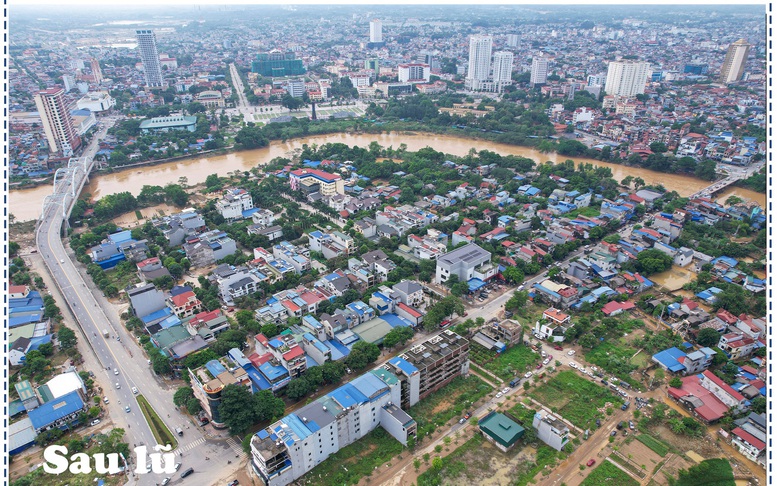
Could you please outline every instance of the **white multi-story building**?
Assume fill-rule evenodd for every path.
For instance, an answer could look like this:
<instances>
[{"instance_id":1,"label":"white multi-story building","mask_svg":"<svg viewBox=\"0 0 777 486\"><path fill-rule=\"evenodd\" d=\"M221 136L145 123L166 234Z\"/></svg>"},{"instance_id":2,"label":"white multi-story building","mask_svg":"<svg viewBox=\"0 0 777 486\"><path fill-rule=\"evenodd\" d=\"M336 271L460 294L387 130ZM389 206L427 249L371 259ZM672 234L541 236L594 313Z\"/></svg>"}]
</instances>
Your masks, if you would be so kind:
<instances>
[{"instance_id":1,"label":"white multi-story building","mask_svg":"<svg viewBox=\"0 0 777 486\"><path fill-rule=\"evenodd\" d=\"M516 47L518 46L519 36L516 34L508 34L506 37L506 45L509 47Z\"/></svg>"},{"instance_id":2,"label":"white multi-story building","mask_svg":"<svg viewBox=\"0 0 777 486\"><path fill-rule=\"evenodd\" d=\"M602 74L598 75L591 75L587 76L587 86L604 86L606 82L606 75Z\"/></svg>"},{"instance_id":3,"label":"white multi-story building","mask_svg":"<svg viewBox=\"0 0 777 486\"><path fill-rule=\"evenodd\" d=\"M467 73L465 80L465 88L473 90L480 90L482 83L487 82L489 78L491 65L491 59L493 40L492 36L486 35L474 35L470 38L469 57L469 61Z\"/></svg>"},{"instance_id":4,"label":"white multi-story building","mask_svg":"<svg viewBox=\"0 0 777 486\"><path fill-rule=\"evenodd\" d=\"M39 92L35 96L35 103L39 113L47 140L51 152L60 154L65 157L70 157L81 144L81 140L76 131L71 114L64 98L65 91L61 88L52 88Z\"/></svg>"},{"instance_id":5,"label":"white multi-story building","mask_svg":"<svg viewBox=\"0 0 777 486\"><path fill-rule=\"evenodd\" d=\"M651 75L650 63L646 62L627 60L609 62L607 76L605 86L605 92L609 95L613 95L625 97L632 97L638 94L644 94L646 84Z\"/></svg>"},{"instance_id":6,"label":"white multi-story building","mask_svg":"<svg viewBox=\"0 0 777 486\"><path fill-rule=\"evenodd\" d=\"M99 113L110 110L116 104L115 99L112 98L107 91L100 91L98 92L88 93L80 99L78 100L77 105L78 109L87 109L95 113Z\"/></svg>"},{"instance_id":7,"label":"white multi-story building","mask_svg":"<svg viewBox=\"0 0 777 486\"><path fill-rule=\"evenodd\" d=\"M138 47L143 65L144 69L144 74L146 82L146 86L154 88L159 88L164 86L164 81L162 75L161 66L158 53L155 35L152 30L145 29L143 30L136 30L136 35L138 43Z\"/></svg>"},{"instance_id":8,"label":"white multi-story building","mask_svg":"<svg viewBox=\"0 0 777 486\"><path fill-rule=\"evenodd\" d=\"M535 57L532 61L531 73L530 78L530 86L532 87L545 84L547 82L548 70L548 60L542 57Z\"/></svg>"},{"instance_id":9,"label":"white multi-story building","mask_svg":"<svg viewBox=\"0 0 777 486\"><path fill-rule=\"evenodd\" d=\"M370 23L370 43L379 43L383 42L382 31L382 24L381 20L377 19L373 19Z\"/></svg>"},{"instance_id":10,"label":"white multi-story building","mask_svg":"<svg viewBox=\"0 0 777 486\"><path fill-rule=\"evenodd\" d=\"M726 84L740 80L743 74L745 65L751 46L745 39L741 39L729 45L727 53L720 71L719 82Z\"/></svg>"},{"instance_id":11,"label":"white multi-story building","mask_svg":"<svg viewBox=\"0 0 777 486\"><path fill-rule=\"evenodd\" d=\"M290 96L297 98L303 97L305 90L305 83L301 80L293 80L288 82L286 86L286 90Z\"/></svg>"},{"instance_id":12,"label":"white multi-story building","mask_svg":"<svg viewBox=\"0 0 777 486\"><path fill-rule=\"evenodd\" d=\"M534 417L532 425L537 432L537 437L551 447L560 451L568 441L569 429L561 420L549 415L543 417L541 413L537 413Z\"/></svg>"},{"instance_id":13,"label":"white multi-story building","mask_svg":"<svg viewBox=\"0 0 777 486\"><path fill-rule=\"evenodd\" d=\"M494 91L501 92L504 88L504 87L512 83L512 69L514 56L512 52L506 51L499 51L494 54L493 73Z\"/></svg>"},{"instance_id":14,"label":"white multi-story building","mask_svg":"<svg viewBox=\"0 0 777 486\"><path fill-rule=\"evenodd\" d=\"M406 64L399 64L397 68L398 72L398 79L400 82L419 83L426 83L430 81L430 67L428 64L420 63L410 63Z\"/></svg>"},{"instance_id":15,"label":"white multi-story building","mask_svg":"<svg viewBox=\"0 0 777 486\"><path fill-rule=\"evenodd\" d=\"M225 192L225 196L216 203L216 208L226 220L242 219L244 211L254 208L252 197L250 193L243 189L230 189Z\"/></svg>"}]
</instances>

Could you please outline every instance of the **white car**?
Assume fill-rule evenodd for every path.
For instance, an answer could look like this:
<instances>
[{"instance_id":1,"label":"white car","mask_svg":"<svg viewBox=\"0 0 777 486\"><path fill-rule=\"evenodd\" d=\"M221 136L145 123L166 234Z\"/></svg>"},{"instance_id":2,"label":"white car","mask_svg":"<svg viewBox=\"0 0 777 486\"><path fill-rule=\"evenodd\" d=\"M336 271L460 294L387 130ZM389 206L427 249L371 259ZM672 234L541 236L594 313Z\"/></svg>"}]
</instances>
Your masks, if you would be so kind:
<instances>
[{"instance_id":1,"label":"white car","mask_svg":"<svg viewBox=\"0 0 777 486\"><path fill-rule=\"evenodd\" d=\"M109 401L108 397L104 397L103 401L106 405L107 403L108 405Z\"/></svg>"},{"instance_id":2,"label":"white car","mask_svg":"<svg viewBox=\"0 0 777 486\"><path fill-rule=\"evenodd\" d=\"M496 395L497 400L498 399L502 397L502 392L498 392Z\"/></svg>"},{"instance_id":3,"label":"white car","mask_svg":"<svg viewBox=\"0 0 777 486\"><path fill-rule=\"evenodd\" d=\"M541 351L541 355L543 358L547 357L547 353L543 350Z\"/></svg>"},{"instance_id":4,"label":"white car","mask_svg":"<svg viewBox=\"0 0 777 486\"><path fill-rule=\"evenodd\" d=\"M502 393L506 395L510 390L510 389L511 388L507 387L502 390Z\"/></svg>"},{"instance_id":5,"label":"white car","mask_svg":"<svg viewBox=\"0 0 777 486\"><path fill-rule=\"evenodd\" d=\"M568 364L571 368L576 369L577 369L577 364L574 362L569 362Z\"/></svg>"},{"instance_id":6,"label":"white car","mask_svg":"<svg viewBox=\"0 0 777 486\"><path fill-rule=\"evenodd\" d=\"M138 389L136 387L132 387L131 390L133 394L138 394Z\"/></svg>"},{"instance_id":7,"label":"white car","mask_svg":"<svg viewBox=\"0 0 777 486\"><path fill-rule=\"evenodd\" d=\"M528 372L524 375L524 379L525 378L527 379L531 377L533 373L530 371Z\"/></svg>"},{"instance_id":8,"label":"white car","mask_svg":"<svg viewBox=\"0 0 777 486\"><path fill-rule=\"evenodd\" d=\"M114 375L119 375L119 370L116 368L114 368Z\"/></svg>"},{"instance_id":9,"label":"white car","mask_svg":"<svg viewBox=\"0 0 777 486\"><path fill-rule=\"evenodd\" d=\"M567 352L568 356L574 356L575 354L575 350L571 350Z\"/></svg>"},{"instance_id":10,"label":"white car","mask_svg":"<svg viewBox=\"0 0 777 486\"><path fill-rule=\"evenodd\" d=\"M542 362L544 366L545 365L548 365L550 361L550 360L551 359L547 358Z\"/></svg>"},{"instance_id":11,"label":"white car","mask_svg":"<svg viewBox=\"0 0 777 486\"><path fill-rule=\"evenodd\" d=\"M90 426L94 426L100 423L101 421L99 419L95 419L90 422Z\"/></svg>"},{"instance_id":12,"label":"white car","mask_svg":"<svg viewBox=\"0 0 777 486\"><path fill-rule=\"evenodd\" d=\"M120 389L121 387L120 383L117 382L115 386L117 388L115 389Z\"/></svg>"}]
</instances>

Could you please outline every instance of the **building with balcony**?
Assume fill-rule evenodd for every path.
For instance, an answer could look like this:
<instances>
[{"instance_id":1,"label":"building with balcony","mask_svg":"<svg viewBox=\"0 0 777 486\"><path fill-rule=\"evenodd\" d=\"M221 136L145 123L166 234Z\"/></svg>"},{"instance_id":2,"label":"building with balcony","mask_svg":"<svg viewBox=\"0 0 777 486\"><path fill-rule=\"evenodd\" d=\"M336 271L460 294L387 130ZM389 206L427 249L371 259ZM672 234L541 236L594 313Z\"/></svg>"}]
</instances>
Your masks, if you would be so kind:
<instances>
[{"instance_id":1,"label":"building with balcony","mask_svg":"<svg viewBox=\"0 0 777 486\"><path fill-rule=\"evenodd\" d=\"M190 380L194 394L211 423L216 428L223 428L227 426L222 420L218 410L221 403L221 394L225 386L232 384L250 387L252 382L244 369L230 362L226 357L211 361L196 369L188 369Z\"/></svg>"}]
</instances>

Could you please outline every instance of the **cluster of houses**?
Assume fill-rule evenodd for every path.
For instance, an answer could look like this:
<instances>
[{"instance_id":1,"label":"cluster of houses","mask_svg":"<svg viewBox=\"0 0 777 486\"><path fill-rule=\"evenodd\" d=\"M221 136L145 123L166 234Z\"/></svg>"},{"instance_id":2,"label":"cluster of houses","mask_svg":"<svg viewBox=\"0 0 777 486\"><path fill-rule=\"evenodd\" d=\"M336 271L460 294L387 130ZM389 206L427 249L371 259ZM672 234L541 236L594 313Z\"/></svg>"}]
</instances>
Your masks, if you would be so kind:
<instances>
[{"instance_id":1,"label":"cluster of houses","mask_svg":"<svg viewBox=\"0 0 777 486\"><path fill-rule=\"evenodd\" d=\"M24 365L26 354L31 351L36 350L43 344L51 342L53 336L50 332L50 320L44 316L44 303L43 299L38 291L31 290L29 286L23 285L8 285L8 343L10 344L8 358L12 366Z\"/></svg>"}]
</instances>

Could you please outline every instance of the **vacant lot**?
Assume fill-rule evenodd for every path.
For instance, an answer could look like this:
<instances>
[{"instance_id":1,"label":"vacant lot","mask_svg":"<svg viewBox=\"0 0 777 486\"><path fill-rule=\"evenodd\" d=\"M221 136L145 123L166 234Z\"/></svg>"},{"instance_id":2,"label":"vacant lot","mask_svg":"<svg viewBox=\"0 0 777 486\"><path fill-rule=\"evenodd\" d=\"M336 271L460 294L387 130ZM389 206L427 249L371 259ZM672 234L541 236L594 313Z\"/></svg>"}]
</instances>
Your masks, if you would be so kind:
<instances>
[{"instance_id":1,"label":"vacant lot","mask_svg":"<svg viewBox=\"0 0 777 486\"><path fill-rule=\"evenodd\" d=\"M458 377L446 386L426 397L408 411L409 415L418 423L418 438L423 437L434 432L436 428L448 422L451 418L460 416L467 410L471 409L473 404L494 389L476 376L471 375L467 377Z\"/></svg>"},{"instance_id":2,"label":"vacant lot","mask_svg":"<svg viewBox=\"0 0 777 486\"><path fill-rule=\"evenodd\" d=\"M533 370L536 363L540 361L540 355L531 350L530 348L522 345L517 345L510 348L500 354L487 350L474 344L473 347L480 348L471 353L471 357L474 362L503 379L505 381L510 381L515 377L523 374L529 370Z\"/></svg>"},{"instance_id":3,"label":"vacant lot","mask_svg":"<svg viewBox=\"0 0 777 486\"><path fill-rule=\"evenodd\" d=\"M642 433L635 438L646 446L651 450L662 457L666 456L669 451L669 446L663 442L655 438L650 435Z\"/></svg>"},{"instance_id":4,"label":"vacant lot","mask_svg":"<svg viewBox=\"0 0 777 486\"><path fill-rule=\"evenodd\" d=\"M581 377L574 371L565 370L549 380L544 386L537 387L530 393L531 397L548 407L582 429L591 429L595 427L595 419L604 417L604 409L607 403L621 403L606 388Z\"/></svg>"},{"instance_id":5,"label":"vacant lot","mask_svg":"<svg viewBox=\"0 0 777 486\"><path fill-rule=\"evenodd\" d=\"M478 434L456 450L442 459L438 468L431 467L418 477L417 486L469 486L475 484L505 485L525 486L548 464L550 471L560 453L543 444L536 448L519 442L514 448L505 454L483 439L482 435Z\"/></svg>"},{"instance_id":6,"label":"vacant lot","mask_svg":"<svg viewBox=\"0 0 777 486\"><path fill-rule=\"evenodd\" d=\"M637 367L631 360L632 356L638 351L622 339L618 342L605 341L594 348L584 352L585 360L616 376L622 380L628 382L635 388L641 388L639 383L628 374Z\"/></svg>"},{"instance_id":7,"label":"vacant lot","mask_svg":"<svg viewBox=\"0 0 777 486\"><path fill-rule=\"evenodd\" d=\"M616 484L619 486L639 486L639 482L610 462L605 460L589 474L580 486L600 486L606 484Z\"/></svg>"}]
</instances>

